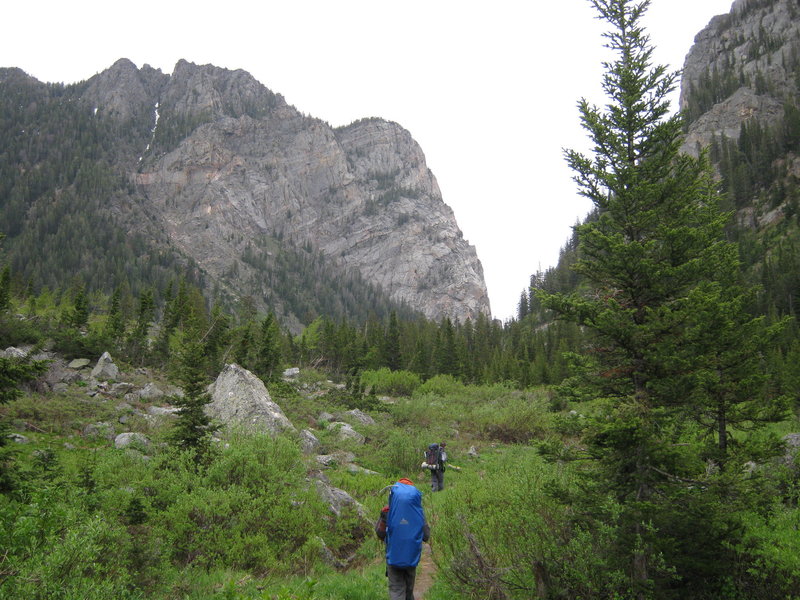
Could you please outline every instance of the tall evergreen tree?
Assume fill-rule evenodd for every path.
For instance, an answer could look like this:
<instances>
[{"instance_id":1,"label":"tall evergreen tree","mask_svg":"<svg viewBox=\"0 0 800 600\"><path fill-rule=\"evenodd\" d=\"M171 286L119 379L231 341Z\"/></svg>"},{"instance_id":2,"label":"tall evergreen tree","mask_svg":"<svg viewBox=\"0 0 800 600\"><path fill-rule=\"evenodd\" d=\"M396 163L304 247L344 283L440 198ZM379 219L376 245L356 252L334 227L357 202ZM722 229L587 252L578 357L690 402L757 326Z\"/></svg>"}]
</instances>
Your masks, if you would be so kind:
<instances>
[{"instance_id":1,"label":"tall evergreen tree","mask_svg":"<svg viewBox=\"0 0 800 600\"><path fill-rule=\"evenodd\" d=\"M721 583L738 529L733 511L711 515L703 512L724 506L712 481L699 488L694 480L705 477L694 445L681 443L682 423L690 420L699 405L709 408L728 402L728 418L718 411L714 418L723 443L733 408L754 385L752 368L732 359L732 346L754 349L764 345L760 333L746 313L731 275L737 272L736 251L723 237L728 216L719 211L719 197L707 161L680 154L682 123L680 115L669 116L669 99L678 75L652 63L653 49L640 23L650 0L589 0L601 17L611 25L607 45L617 57L605 66L603 88L610 101L603 111L583 100L578 103L582 123L593 142L592 157L570 150L565 154L581 193L593 202L597 216L576 228L579 244L574 270L588 282L588 293L552 294L539 290L538 297L560 317L585 326L593 334L582 381L572 389L582 396L603 399L606 410L594 421L586 440L589 453L597 460L602 489L612 494L621 506L619 556L626 557L633 592L637 598L668 597L660 586L676 586L669 569L676 569L686 591L693 585L690 570L702 574L706 594ZM701 530L705 536L703 549L695 548L694 565L686 564L686 540ZM703 508L689 511L677 523L674 506ZM738 386L738 391L729 395L730 385Z\"/></svg>"},{"instance_id":2,"label":"tall evergreen tree","mask_svg":"<svg viewBox=\"0 0 800 600\"><path fill-rule=\"evenodd\" d=\"M207 458L211 447L211 419L205 414L204 407L211 399L206 390L209 382L206 371L206 360L204 344L197 337L198 331L188 331L188 337L184 339L179 354L179 375L184 394L176 399L175 404L179 408L178 417L170 433L170 439L177 447L194 451L196 460L201 464Z\"/></svg>"},{"instance_id":3,"label":"tall evergreen tree","mask_svg":"<svg viewBox=\"0 0 800 600\"><path fill-rule=\"evenodd\" d=\"M384 337L382 347L383 363L390 369L395 371L402 368L402 362L400 348L400 331L396 311L390 312L389 322Z\"/></svg>"},{"instance_id":4,"label":"tall evergreen tree","mask_svg":"<svg viewBox=\"0 0 800 600\"><path fill-rule=\"evenodd\" d=\"M281 350L280 331L274 315L271 311L264 319L261 325L254 363L255 372L263 381L271 381L274 377L281 361Z\"/></svg>"},{"instance_id":5,"label":"tall evergreen tree","mask_svg":"<svg viewBox=\"0 0 800 600\"><path fill-rule=\"evenodd\" d=\"M455 332L452 322L448 317L444 317L441 322L437 333L433 356L435 373L451 375L455 377L460 376L461 372L456 345Z\"/></svg>"},{"instance_id":6,"label":"tall evergreen tree","mask_svg":"<svg viewBox=\"0 0 800 600\"><path fill-rule=\"evenodd\" d=\"M0 312L7 310L10 306L11 286L11 274L9 265L5 265L0 275ZM0 240L2 240L1 236Z\"/></svg>"},{"instance_id":7,"label":"tall evergreen tree","mask_svg":"<svg viewBox=\"0 0 800 600\"><path fill-rule=\"evenodd\" d=\"M150 327L155 317L155 301L152 289L144 289L140 294L138 306L136 323L128 338L128 351L132 361L136 363L143 364L149 350L148 339L148 335Z\"/></svg>"},{"instance_id":8,"label":"tall evergreen tree","mask_svg":"<svg viewBox=\"0 0 800 600\"><path fill-rule=\"evenodd\" d=\"M120 288L116 287L113 292L110 301L107 318L103 333L104 337L116 348L120 347L124 334L125 324L121 306L121 295Z\"/></svg>"}]
</instances>

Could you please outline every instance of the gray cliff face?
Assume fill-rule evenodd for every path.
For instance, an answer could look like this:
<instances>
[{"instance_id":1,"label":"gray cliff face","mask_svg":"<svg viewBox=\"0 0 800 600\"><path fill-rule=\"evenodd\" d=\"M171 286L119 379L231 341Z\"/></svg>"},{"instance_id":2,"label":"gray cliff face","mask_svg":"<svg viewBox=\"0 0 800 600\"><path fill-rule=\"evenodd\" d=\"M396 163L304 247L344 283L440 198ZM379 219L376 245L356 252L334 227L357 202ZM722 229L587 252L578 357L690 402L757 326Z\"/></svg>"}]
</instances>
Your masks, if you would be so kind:
<instances>
[{"instance_id":1,"label":"gray cliff face","mask_svg":"<svg viewBox=\"0 0 800 600\"><path fill-rule=\"evenodd\" d=\"M427 167L422 150L407 131L397 124L378 119L363 120L339 129L303 115L244 72L179 62L171 76L123 60L88 81L82 100L107 114L140 121L142 136L131 176L146 199L147 213L162 226L170 241L192 258L217 282L223 282L234 294L259 296L258 280L264 277L240 260L253 245L264 248L266 239L290 239L295 245L309 245L348 268L357 270L363 278L433 319L447 317L463 320L491 313L482 268L474 247L465 242L452 211L443 201L435 178ZM240 274L232 284L230 273Z\"/></svg>"},{"instance_id":2,"label":"gray cliff face","mask_svg":"<svg viewBox=\"0 0 800 600\"><path fill-rule=\"evenodd\" d=\"M785 101L795 102L798 95L798 66L800 62L800 8L796 0L735 0L729 14L715 17L697 36L684 64L680 106L690 114L690 126L683 150L694 154L709 144L713 135L738 139L742 123L754 118L767 126L783 118Z\"/></svg>"}]
</instances>

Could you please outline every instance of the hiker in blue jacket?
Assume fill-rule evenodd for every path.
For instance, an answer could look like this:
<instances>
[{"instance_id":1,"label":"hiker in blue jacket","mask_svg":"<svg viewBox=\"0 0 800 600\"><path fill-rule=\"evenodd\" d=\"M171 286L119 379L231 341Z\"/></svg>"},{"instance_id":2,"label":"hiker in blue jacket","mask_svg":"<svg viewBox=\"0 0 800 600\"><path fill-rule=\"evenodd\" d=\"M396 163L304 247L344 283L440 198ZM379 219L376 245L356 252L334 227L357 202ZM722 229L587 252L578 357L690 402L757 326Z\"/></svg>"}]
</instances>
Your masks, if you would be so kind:
<instances>
[{"instance_id":1,"label":"hiker in blue jacket","mask_svg":"<svg viewBox=\"0 0 800 600\"><path fill-rule=\"evenodd\" d=\"M388 578L390 600L414 600L413 590L416 576L416 568L421 558L422 542L429 540L430 531L423 512L420 492L409 479L403 478L391 486L388 505L384 507L375 526L376 535L386 543L386 574Z\"/></svg>"}]
</instances>

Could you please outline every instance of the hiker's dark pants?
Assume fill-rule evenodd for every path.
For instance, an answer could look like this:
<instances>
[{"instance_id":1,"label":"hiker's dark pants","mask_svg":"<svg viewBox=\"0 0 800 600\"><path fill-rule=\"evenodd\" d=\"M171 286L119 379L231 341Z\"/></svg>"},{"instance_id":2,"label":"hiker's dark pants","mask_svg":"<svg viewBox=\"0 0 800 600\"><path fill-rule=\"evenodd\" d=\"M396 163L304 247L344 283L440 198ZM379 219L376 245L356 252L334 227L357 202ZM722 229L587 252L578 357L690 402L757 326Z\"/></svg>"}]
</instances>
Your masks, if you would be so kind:
<instances>
[{"instance_id":1,"label":"hiker's dark pants","mask_svg":"<svg viewBox=\"0 0 800 600\"><path fill-rule=\"evenodd\" d=\"M389 586L389 600L414 600L413 590L415 581L416 567L400 568L387 565L387 574Z\"/></svg>"},{"instance_id":2,"label":"hiker's dark pants","mask_svg":"<svg viewBox=\"0 0 800 600\"><path fill-rule=\"evenodd\" d=\"M433 492L439 491L444 489L444 473L442 469L436 469L431 471L431 486Z\"/></svg>"}]
</instances>

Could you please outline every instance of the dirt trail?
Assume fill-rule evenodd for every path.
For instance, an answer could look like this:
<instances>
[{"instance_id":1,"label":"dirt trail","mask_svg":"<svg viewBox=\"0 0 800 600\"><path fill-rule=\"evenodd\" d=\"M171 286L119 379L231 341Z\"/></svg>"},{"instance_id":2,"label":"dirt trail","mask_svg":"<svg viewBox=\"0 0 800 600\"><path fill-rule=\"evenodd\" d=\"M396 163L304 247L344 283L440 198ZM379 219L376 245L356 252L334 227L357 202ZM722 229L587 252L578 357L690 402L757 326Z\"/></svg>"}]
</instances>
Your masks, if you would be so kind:
<instances>
[{"instance_id":1,"label":"dirt trail","mask_svg":"<svg viewBox=\"0 0 800 600\"><path fill-rule=\"evenodd\" d=\"M414 589L414 594L415 600L423 600L428 591L434 582L437 568L432 558L430 545L424 542L420 562L417 567Z\"/></svg>"}]
</instances>

